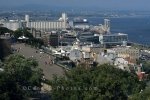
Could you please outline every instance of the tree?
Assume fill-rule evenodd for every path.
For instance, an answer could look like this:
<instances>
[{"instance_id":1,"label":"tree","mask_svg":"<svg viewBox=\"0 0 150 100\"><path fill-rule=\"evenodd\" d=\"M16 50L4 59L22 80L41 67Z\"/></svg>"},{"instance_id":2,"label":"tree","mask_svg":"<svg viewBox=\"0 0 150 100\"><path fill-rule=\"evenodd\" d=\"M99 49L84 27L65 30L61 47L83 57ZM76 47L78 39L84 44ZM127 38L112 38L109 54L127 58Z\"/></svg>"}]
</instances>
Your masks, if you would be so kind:
<instances>
[{"instance_id":1,"label":"tree","mask_svg":"<svg viewBox=\"0 0 150 100\"><path fill-rule=\"evenodd\" d=\"M11 48L9 42L9 41L2 39L0 39L0 60L1 60L5 59L3 58L7 56L11 53Z\"/></svg>"},{"instance_id":2,"label":"tree","mask_svg":"<svg viewBox=\"0 0 150 100\"><path fill-rule=\"evenodd\" d=\"M2 72L0 72L0 99L3 100L21 100L26 98L24 97L31 96L33 94L34 90L33 88L35 87L39 87L40 89L41 85L42 71L38 67L37 68L38 64L34 59L29 58L27 59L20 55L10 55L4 62L3 69L4 67L4 71ZM28 87L30 87L30 90L28 90Z\"/></svg>"},{"instance_id":3,"label":"tree","mask_svg":"<svg viewBox=\"0 0 150 100\"><path fill-rule=\"evenodd\" d=\"M14 37L17 39L22 36L25 35L23 36L30 38L24 42L28 43L27 44L37 47L40 47L45 44L44 43L42 40L43 39L38 39L34 37L33 38L32 32L31 34L28 30L28 28L24 28L26 29L19 29L14 32Z\"/></svg>"},{"instance_id":4,"label":"tree","mask_svg":"<svg viewBox=\"0 0 150 100\"><path fill-rule=\"evenodd\" d=\"M149 100L150 98L150 87L147 88L139 93L132 95L129 97L129 100Z\"/></svg>"},{"instance_id":5,"label":"tree","mask_svg":"<svg viewBox=\"0 0 150 100\"><path fill-rule=\"evenodd\" d=\"M144 68L143 68L146 73L150 74L150 61L146 61L142 63Z\"/></svg>"},{"instance_id":6,"label":"tree","mask_svg":"<svg viewBox=\"0 0 150 100\"><path fill-rule=\"evenodd\" d=\"M3 35L5 33L12 33L14 31L7 29L9 28L4 27L0 27L0 35Z\"/></svg>"},{"instance_id":7,"label":"tree","mask_svg":"<svg viewBox=\"0 0 150 100\"><path fill-rule=\"evenodd\" d=\"M144 88L145 87L145 83L144 82L140 82L135 74L132 74L126 71L123 71L120 69L115 68L114 66L105 64L106 65L101 65L97 67L94 68L84 69L83 66L79 67L74 69L69 72L66 72L66 77L60 77L54 76L54 78L51 82L52 90L52 99L55 100L64 100L127 100L128 96L129 95L140 92L140 90Z\"/></svg>"},{"instance_id":8,"label":"tree","mask_svg":"<svg viewBox=\"0 0 150 100\"><path fill-rule=\"evenodd\" d=\"M19 37L24 35L25 36L29 38L30 40L31 38L32 40L33 36L27 29L19 29L15 31L14 32L14 36L15 38L19 38Z\"/></svg>"},{"instance_id":9,"label":"tree","mask_svg":"<svg viewBox=\"0 0 150 100\"><path fill-rule=\"evenodd\" d=\"M150 61L146 60L144 61L139 59L138 61L137 59L137 63L138 65L142 64L143 70L145 72L148 74L150 73Z\"/></svg>"}]
</instances>

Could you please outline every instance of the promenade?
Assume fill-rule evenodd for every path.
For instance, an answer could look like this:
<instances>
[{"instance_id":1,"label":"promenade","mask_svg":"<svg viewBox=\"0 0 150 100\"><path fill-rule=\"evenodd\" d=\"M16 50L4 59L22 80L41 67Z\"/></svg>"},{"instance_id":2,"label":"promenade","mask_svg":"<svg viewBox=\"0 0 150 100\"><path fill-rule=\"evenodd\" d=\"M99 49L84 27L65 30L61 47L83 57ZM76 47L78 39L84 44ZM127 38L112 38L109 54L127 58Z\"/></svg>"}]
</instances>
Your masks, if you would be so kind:
<instances>
[{"instance_id":1,"label":"promenade","mask_svg":"<svg viewBox=\"0 0 150 100\"><path fill-rule=\"evenodd\" d=\"M39 66L43 71L44 75L46 79L51 80L54 74L59 76L63 76L64 75L64 71L63 68L60 67L54 64L52 64L53 58L54 60L53 56L51 56L45 53L40 53L40 51L35 49L36 48L31 48L31 47L30 45L26 45L22 43L20 44L16 44L12 45L12 47L18 50L20 50L18 51L20 52L16 51L16 54L20 54L25 56L27 58L31 57L35 58L38 62Z\"/></svg>"}]
</instances>

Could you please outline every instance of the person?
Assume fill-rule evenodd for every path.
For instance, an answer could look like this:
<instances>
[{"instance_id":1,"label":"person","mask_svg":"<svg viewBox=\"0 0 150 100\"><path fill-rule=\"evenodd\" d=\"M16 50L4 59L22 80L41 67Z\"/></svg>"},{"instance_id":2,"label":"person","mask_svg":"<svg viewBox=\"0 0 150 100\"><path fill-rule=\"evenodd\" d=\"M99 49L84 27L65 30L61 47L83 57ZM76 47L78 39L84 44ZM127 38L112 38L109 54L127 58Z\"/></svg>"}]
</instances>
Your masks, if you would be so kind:
<instances>
[{"instance_id":1,"label":"person","mask_svg":"<svg viewBox=\"0 0 150 100\"><path fill-rule=\"evenodd\" d=\"M45 60L45 65L47 65L47 62Z\"/></svg>"},{"instance_id":2,"label":"person","mask_svg":"<svg viewBox=\"0 0 150 100\"><path fill-rule=\"evenodd\" d=\"M52 61L53 65L55 63L53 59Z\"/></svg>"},{"instance_id":3,"label":"person","mask_svg":"<svg viewBox=\"0 0 150 100\"><path fill-rule=\"evenodd\" d=\"M52 65L53 63L53 61L51 60Z\"/></svg>"},{"instance_id":4,"label":"person","mask_svg":"<svg viewBox=\"0 0 150 100\"><path fill-rule=\"evenodd\" d=\"M43 75L42 79L45 81L45 76Z\"/></svg>"},{"instance_id":5,"label":"person","mask_svg":"<svg viewBox=\"0 0 150 100\"><path fill-rule=\"evenodd\" d=\"M50 60L49 63L50 66L52 64Z\"/></svg>"}]
</instances>

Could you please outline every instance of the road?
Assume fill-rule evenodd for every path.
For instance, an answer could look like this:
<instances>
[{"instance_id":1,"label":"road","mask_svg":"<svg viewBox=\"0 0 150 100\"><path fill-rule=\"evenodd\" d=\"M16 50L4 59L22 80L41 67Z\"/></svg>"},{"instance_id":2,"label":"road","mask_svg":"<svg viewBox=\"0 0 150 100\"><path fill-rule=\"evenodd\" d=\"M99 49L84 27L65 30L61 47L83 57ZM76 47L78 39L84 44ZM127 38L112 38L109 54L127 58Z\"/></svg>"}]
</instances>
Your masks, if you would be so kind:
<instances>
[{"instance_id":1,"label":"road","mask_svg":"<svg viewBox=\"0 0 150 100\"><path fill-rule=\"evenodd\" d=\"M15 53L18 54L20 54L25 56L27 58L31 57L35 58L38 62L39 66L43 71L44 75L46 79L51 80L54 74L59 76L63 76L64 75L64 71L63 68L60 67L54 64L48 64L52 62L50 61L53 60L53 57L45 53L40 54L38 50L38 52L37 54L36 52L37 50L35 48L31 48L31 47L30 45L26 45L22 43L20 44L16 44L12 45L12 47L19 50L20 51ZM47 65L46 63L47 61Z\"/></svg>"}]
</instances>

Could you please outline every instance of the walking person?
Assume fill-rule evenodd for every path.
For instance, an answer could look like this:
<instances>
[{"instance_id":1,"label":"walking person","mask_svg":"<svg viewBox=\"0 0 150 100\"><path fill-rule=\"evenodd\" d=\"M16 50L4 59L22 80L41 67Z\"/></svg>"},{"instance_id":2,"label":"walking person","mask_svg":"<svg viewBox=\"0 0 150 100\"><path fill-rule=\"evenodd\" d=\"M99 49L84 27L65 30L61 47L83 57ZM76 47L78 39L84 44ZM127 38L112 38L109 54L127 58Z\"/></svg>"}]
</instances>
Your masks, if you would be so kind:
<instances>
[{"instance_id":1,"label":"walking person","mask_svg":"<svg viewBox=\"0 0 150 100\"><path fill-rule=\"evenodd\" d=\"M53 59L52 62L53 65L55 63Z\"/></svg>"},{"instance_id":2,"label":"walking person","mask_svg":"<svg viewBox=\"0 0 150 100\"><path fill-rule=\"evenodd\" d=\"M53 62L49 61L49 65L53 64L51 63Z\"/></svg>"},{"instance_id":3,"label":"walking person","mask_svg":"<svg viewBox=\"0 0 150 100\"><path fill-rule=\"evenodd\" d=\"M47 65L47 61L45 61L45 65Z\"/></svg>"},{"instance_id":4,"label":"walking person","mask_svg":"<svg viewBox=\"0 0 150 100\"><path fill-rule=\"evenodd\" d=\"M51 60L52 65L53 64L53 60Z\"/></svg>"}]
</instances>

